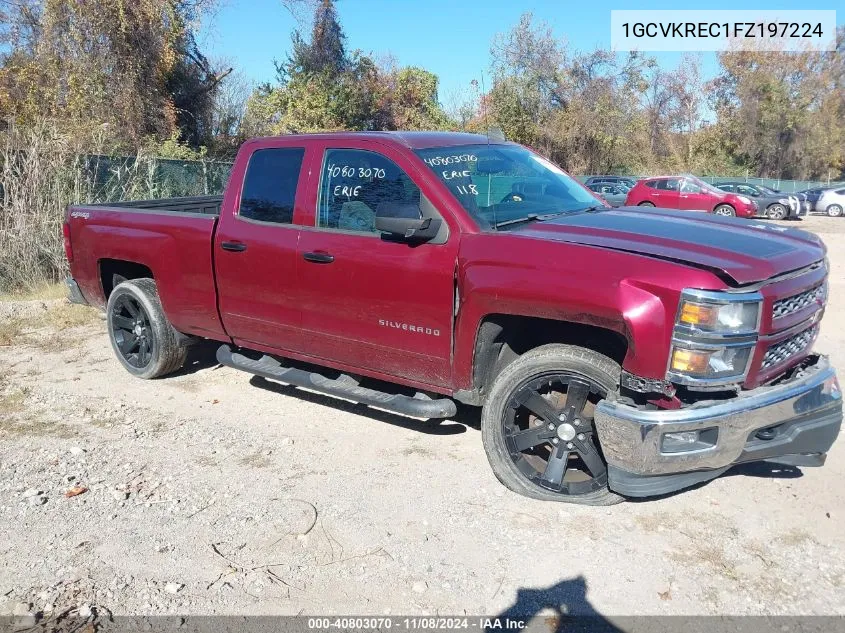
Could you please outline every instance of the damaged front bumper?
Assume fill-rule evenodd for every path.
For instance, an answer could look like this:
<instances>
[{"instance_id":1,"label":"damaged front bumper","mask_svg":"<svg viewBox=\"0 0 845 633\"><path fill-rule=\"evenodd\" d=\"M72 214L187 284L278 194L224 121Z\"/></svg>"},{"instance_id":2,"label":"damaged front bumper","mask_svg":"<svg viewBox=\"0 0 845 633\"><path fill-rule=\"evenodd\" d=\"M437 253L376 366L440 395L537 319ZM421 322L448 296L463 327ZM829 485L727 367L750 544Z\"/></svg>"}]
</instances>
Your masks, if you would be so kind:
<instances>
[{"instance_id":1,"label":"damaged front bumper","mask_svg":"<svg viewBox=\"0 0 845 633\"><path fill-rule=\"evenodd\" d=\"M763 460L802 466L822 465L827 452L839 433L842 420L842 396L835 372L825 356L811 356L793 375L773 386L763 386L726 400L713 400L676 410L646 410L617 401L603 400L597 405L594 420L608 468L608 487L623 495L637 497L665 494L715 478L735 464Z\"/></svg>"}]
</instances>

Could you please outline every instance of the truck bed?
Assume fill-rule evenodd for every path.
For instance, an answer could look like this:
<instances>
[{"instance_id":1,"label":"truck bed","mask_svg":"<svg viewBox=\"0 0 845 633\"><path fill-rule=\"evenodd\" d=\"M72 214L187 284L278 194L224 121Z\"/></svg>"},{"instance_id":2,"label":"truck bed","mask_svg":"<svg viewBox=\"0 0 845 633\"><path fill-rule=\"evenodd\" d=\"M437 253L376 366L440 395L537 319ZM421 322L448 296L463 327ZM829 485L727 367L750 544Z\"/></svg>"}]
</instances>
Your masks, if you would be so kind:
<instances>
[{"instance_id":1,"label":"truck bed","mask_svg":"<svg viewBox=\"0 0 845 633\"><path fill-rule=\"evenodd\" d=\"M184 213L201 214L213 216L219 216L223 195L196 196L149 200L125 201L86 205L86 207L97 208L130 209L148 210L160 213Z\"/></svg>"},{"instance_id":2,"label":"truck bed","mask_svg":"<svg viewBox=\"0 0 845 633\"><path fill-rule=\"evenodd\" d=\"M162 303L173 325L181 332L211 338L226 338L217 311L212 252L215 229L219 218L222 196L199 196L156 200L127 201L88 205L73 205L68 208L67 219L74 255L73 271L83 296L90 304L104 306L106 302L106 287L112 283L108 272L123 261L148 268L158 287Z\"/></svg>"}]
</instances>

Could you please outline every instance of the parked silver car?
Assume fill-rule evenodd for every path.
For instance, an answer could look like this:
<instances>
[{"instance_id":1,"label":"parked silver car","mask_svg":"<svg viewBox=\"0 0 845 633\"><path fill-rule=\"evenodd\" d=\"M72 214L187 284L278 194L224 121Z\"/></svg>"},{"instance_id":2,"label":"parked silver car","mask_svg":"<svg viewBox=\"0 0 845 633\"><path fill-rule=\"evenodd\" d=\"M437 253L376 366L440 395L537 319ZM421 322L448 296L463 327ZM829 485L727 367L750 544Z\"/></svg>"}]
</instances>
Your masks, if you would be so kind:
<instances>
[{"instance_id":1,"label":"parked silver car","mask_svg":"<svg viewBox=\"0 0 845 633\"><path fill-rule=\"evenodd\" d=\"M815 210L826 214L831 217L839 217L843 216L843 209L845 209L845 188L838 188L824 191L816 204Z\"/></svg>"},{"instance_id":2,"label":"parked silver car","mask_svg":"<svg viewBox=\"0 0 845 633\"><path fill-rule=\"evenodd\" d=\"M740 182L718 182L713 185L721 190L746 196L752 198L758 205L758 215L776 220L795 219L801 215L802 210L801 201L798 195L789 195L762 185Z\"/></svg>"},{"instance_id":3,"label":"parked silver car","mask_svg":"<svg viewBox=\"0 0 845 633\"><path fill-rule=\"evenodd\" d=\"M629 188L620 183L595 183L586 185L588 188L599 195L613 207L618 207L624 205Z\"/></svg>"}]
</instances>

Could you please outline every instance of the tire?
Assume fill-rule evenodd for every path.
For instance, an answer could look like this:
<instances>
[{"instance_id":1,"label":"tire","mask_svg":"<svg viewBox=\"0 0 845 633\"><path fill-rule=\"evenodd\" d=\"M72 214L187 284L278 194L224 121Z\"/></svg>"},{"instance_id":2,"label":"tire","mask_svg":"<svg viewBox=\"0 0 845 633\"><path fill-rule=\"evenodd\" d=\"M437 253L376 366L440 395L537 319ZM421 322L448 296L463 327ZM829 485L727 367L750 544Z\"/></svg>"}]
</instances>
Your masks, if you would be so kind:
<instances>
[{"instance_id":1,"label":"tire","mask_svg":"<svg viewBox=\"0 0 845 633\"><path fill-rule=\"evenodd\" d=\"M774 220L782 220L787 217L788 211L782 204L778 203L769 206L766 214L768 218Z\"/></svg>"},{"instance_id":2,"label":"tire","mask_svg":"<svg viewBox=\"0 0 845 633\"><path fill-rule=\"evenodd\" d=\"M713 211L714 215L717 215L727 217L735 217L736 213L734 207L728 204L720 204Z\"/></svg>"},{"instance_id":3,"label":"tire","mask_svg":"<svg viewBox=\"0 0 845 633\"><path fill-rule=\"evenodd\" d=\"M655 207L655 206L652 202L648 201L644 201L640 203L636 206L645 207Z\"/></svg>"},{"instance_id":4,"label":"tire","mask_svg":"<svg viewBox=\"0 0 845 633\"><path fill-rule=\"evenodd\" d=\"M829 217L841 217L843 214L843 206L836 204L832 204L827 207L826 212Z\"/></svg>"},{"instance_id":5,"label":"tire","mask_svg":"<svg viewBox=\"0 0 845 633\"><path fill-rule=\"evenodd\" d=\"M482 442L493 472L502 484L516 493L536 499L598 506L620 503L624 498L608 490L606 467L589 410L599 398L616 389L620 377L621 367L609 358L594 351L571 345L552 344L539 347L526 353L506 366L495 380L482 411L481 422ZM590 392L585 396L580 410L570 411L569 406L577 407L579 386L583 390L584 385L589 385ZM523 401L537 395L542 401L527 400L533 409L546 410L546 415L541 418L533 415ZM565 392L560 392L559 380L569 380ZM534 444L526 450L519 448L517 442ZM547 382L549 392L540 395ZM561 406L560 400L565 394L566 399ZM570 392L574 400L570 406ZM553 459L557 467L551 467Z\"/></svg>"},{"instance_id":6,"label":"tire","mask_svg":"<svg viewBox=\"0 0 845 633\"><path fill-rule=\"evenodd\" d=\"M115 355L128 372L141 379L151 379L166 375L180 369L186 360L187 346L167 319L160 302L154 280L146 278L121 282L112 290L107 304L106 319L109 337Z\"/></svg>"}]
</instances>

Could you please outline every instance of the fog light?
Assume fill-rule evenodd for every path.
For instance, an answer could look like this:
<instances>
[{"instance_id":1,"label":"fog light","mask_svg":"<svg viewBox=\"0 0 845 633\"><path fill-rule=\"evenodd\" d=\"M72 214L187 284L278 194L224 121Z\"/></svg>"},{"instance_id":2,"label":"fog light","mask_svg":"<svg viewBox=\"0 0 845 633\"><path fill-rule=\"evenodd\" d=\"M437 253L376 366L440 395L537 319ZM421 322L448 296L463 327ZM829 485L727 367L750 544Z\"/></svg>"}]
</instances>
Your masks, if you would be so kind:
<instances>
[{"instance_id":1,"label":"fog light","mask_svg":"<svg viewBox=\"0 0 845 633\"><path fill-rule=\"evenodd\" d=\"M663 438L663 448L664 452L677 452L687 450L699 440L699 431L685 431L683 432L664 433Z\"/></svg>"},{"instance_id":2,"label":"fog light","mask_svg":"<svg viewBox=\"0 0 845 633\"><path fill-rule=\"evenodd\" d=\"M667 432L662 435L661 444L661 453L679 453L703 450L711 448L716 445L718 437L718 429L715 427L704 429L688 431Z\"/></svg>"}]
</instances>

